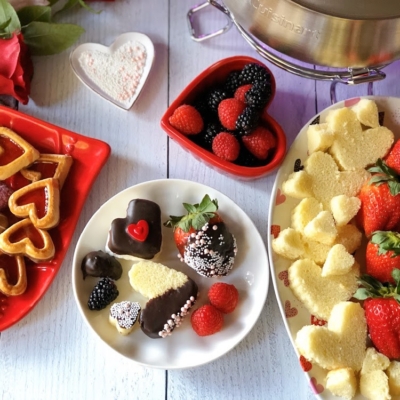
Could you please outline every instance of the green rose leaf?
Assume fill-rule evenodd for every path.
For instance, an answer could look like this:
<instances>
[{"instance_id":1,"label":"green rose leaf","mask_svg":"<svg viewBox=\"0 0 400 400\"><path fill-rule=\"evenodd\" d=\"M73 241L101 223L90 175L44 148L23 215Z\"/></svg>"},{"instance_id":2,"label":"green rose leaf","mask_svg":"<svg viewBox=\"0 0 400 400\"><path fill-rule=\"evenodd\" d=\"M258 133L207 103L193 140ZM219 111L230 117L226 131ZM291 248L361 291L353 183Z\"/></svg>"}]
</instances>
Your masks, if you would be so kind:
<instances>
[{"instance_id":1,"label":"green rose leaf","mask_svg":"<svg viewBox=\"0 0 400 400\"><path fill-rule=\"evenodd\" d=\"M34 21L49 22L51 21L51 7L47 6L28 6L23 8L17 12L21 25L25 26Z\"/></svg>"},{"instance_id":2,"label":"green rose leaf","mask_svg":"<svg viewBox=\"0 0 400 400\"><path fill-rule=\"evenodd\" d=\"M65 50L75 43L84 31L84 29L78 25L63 23L51 23L35 21L23 28L24 41L29 47L32 55L51 55L59 53Z\"/></svg>"},{"instance_id":3,"label":"green rose leaf","mask_svg":"<svg viewBox=\"0 0 400 400\"><path fill-rule=\"evenodd\" d=\"M11 37L14 31L20 31L21 27L18 16L13 7L9 4L7 0L0 0L0 37Z\"/></svg>"}]
</instances>

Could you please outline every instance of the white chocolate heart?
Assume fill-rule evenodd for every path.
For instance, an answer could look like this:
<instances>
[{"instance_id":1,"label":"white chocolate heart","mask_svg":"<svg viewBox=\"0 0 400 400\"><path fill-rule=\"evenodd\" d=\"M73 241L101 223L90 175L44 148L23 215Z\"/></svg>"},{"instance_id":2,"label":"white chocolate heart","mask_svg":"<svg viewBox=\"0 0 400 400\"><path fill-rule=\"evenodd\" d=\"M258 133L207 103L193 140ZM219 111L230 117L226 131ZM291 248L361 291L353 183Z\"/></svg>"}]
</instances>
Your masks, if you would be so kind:
<instances>
[{"instance_id":1,"label":"white chocolate heart","mask_svg":"<svg viewBox=\"0 0 400 400\"><path fill-rule=\"evenodd\" d=\"M88 87L96 93L112 103L126 110L130 109L140 93L147 78L151 68L154 57L154 46L150 39L144 34L132 32L124 34L118 37L113 44L109 47L93 43L88 43L80 45L71 53L70 60L72 68L79 79Z\"/></svg>"}]
</instances>

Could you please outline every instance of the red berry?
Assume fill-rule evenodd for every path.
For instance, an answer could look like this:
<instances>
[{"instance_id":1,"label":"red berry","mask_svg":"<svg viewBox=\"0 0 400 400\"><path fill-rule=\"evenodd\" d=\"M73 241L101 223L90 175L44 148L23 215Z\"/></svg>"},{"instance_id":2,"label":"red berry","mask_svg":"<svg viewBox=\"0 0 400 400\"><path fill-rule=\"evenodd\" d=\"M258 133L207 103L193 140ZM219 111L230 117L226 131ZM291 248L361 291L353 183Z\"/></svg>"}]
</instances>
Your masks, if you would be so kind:
<instances>
[{"instance_id":1,"label":"red berry","mask_svg":"<svg viewBox=\"0 0 400 400\"><path fill-rule=\"evenodd\" d=\"M191 317L191 322L193 330L200 336L206 336L211 335L218 332L222 329L223 323L223 314L212 305L204 305L198 309L194 311Z\"/></svg>"},{"instance_id":2,"label":"red berry","mask_svg":"<svg viewBox=\"0 0 400 400\"><path fill-rule=\"evenodd\" d=\"M223 313L230 313L234 311L238 303L239 297L238 291L235 286L230 284L220 282L212 285L208 293L209 300L212 305Z\"/></svg>"},{"instance_id":3,"label":"red berry","mask_svg":"<svg viewBox=\"0 0 400 400\"><path fill-rule=\"evenodd\" d=\"M385 161L388 166L396 171L397 174L400 174L400 140L398 140L394 145L390 151Z\"/></svg>"},{"instance_id":4,"label":"red berry","mask_svg":"<svg viewBox=\"0 0 400 400\"><path fill-rule=\"evenodd\" d=\"M252 84L249 84L241 86L235 91L234 98L243 103L246 103L245 95L248 90L252 87Z\"/></svg>"},{"instance_id":5,"label":"red berry","mask_svg":"<svg viewBox=\"0 0 400 400\"><path fill-rule=\"evenodd\" d=\"M241 102L234 98L229 98L221 101L218 107L218 116L220 121L223 126L229 130L235 130L236 126L236 122L239 116L245 109L245 104Z\"/></svg>"},{"instance_id":6,"label":"red berry","mask_svg":"<svg viewBox=\"0 0 400 400\"><path fill-rule=\"evenodd\" d=\"M276 140L272 133L267 129L262 127L258 127L251 134L242 137L243 144L255 157L261 160L265 160L268 156L270 150L276 146Z\"/></svg>"},{"instance_id":7,"label":"red berry","mask_svg":"<svg viewBox=\"0 0 400 400\"><path fill-rule=\"evenodd\" d=\"M231 134L227 132L220 132L214 139L212 143L212 150L214 154L223 159L229 161L234 161L238 158L240 150L240 144L236 137Z\"/></svg>"},{"instance_id":8,"label":"red berry","mask_svg":"<svg viewBox=\"0 0 400 400\"><path fill-rule=\"evenodd\" d=\"M194 135L199 133L203 130L204 124L203 120L200 113L193 106L185 104L177 108L169 119L170 124L182 133L188 135Z\"/></svg>"}]
</instances>

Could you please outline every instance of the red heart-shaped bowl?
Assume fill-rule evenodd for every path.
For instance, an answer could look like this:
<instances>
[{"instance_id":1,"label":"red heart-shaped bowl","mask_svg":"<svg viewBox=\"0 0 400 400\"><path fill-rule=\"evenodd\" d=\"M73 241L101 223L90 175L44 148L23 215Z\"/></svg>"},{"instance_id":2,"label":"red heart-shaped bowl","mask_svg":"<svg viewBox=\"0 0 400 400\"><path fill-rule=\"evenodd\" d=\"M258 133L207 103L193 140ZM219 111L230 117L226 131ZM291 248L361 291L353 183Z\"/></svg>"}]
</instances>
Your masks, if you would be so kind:
<instances>
[{"instance_id":1,"label":"red heart-shaped bowl","mask_svg":"<svg viewBox=\"0 0 400 400\"><path fill-rule=\"evenodd\" d=\"M281 127L268 113L268 108L274 97L276 90L276 85L274 77L271 71L263 63L256 59L246 56L236 56L223 59L212 65L197 76L181 93L170 106L161 119L161 126L171 138L175 140L182 148L189 152L196 158L223 174L246 180L250 180L262 177L267 175L274 171L282 162L286 153L286 135ZM169 121L170 118L176 109L183 104L193 104L205 93L212 88L221 85L232 71L241 71L245 65L250 63L256 63L261 65L268 70L271 76L271 83L272 93L261 115L260 124L270 130L274 135L276 139L276 146L269 156L266 165L250 167L238 165L233 162L227 161L217 156L210 151L194 142L191 137L183 134L173 127Z\"/></svg>"}]
</instances>

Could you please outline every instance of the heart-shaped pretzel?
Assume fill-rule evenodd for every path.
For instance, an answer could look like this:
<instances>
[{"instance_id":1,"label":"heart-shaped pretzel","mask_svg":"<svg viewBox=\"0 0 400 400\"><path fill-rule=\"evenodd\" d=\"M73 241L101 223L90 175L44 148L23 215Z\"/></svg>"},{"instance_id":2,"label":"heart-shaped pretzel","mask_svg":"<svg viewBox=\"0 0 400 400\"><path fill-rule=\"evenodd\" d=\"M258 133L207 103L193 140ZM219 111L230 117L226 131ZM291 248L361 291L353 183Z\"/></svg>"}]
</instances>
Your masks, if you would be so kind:
<instances>
[{"instance_id":1,"label":"heart-shaped pretzel","mask_svg":"<svg viewBox=\"0 0 400 400\"><path fill-rule=\"evenodd\" d=\"M60 215L59 216L60 191L58 179L50 178L40 180L23 187L16 191L10 196L8 204L11 212L16 216L22 218L29 217L36 228L41 229L50 229L58 224Z\"/></svg>"},{"instance_id":2,"label":"heart-shaped pretzel","mask_svg":"<svg viewBox=\"0 0 400 400\"><path fill-rule=\"evenodd\" d=\"M0 267L0 292L8 296L16 296L21 294L25 292L27 285L27 279L25 263L24 257L17 255L13 257L3 254L0 257L8 257L17 263L18 274L18 278L17 282L13 285L9 283L4 269Z\"/></svg>"},{"instance_id":3,"label":"heart-shaped pretzel","mask_svg":"<svg viewBox=\"0 0 400 400\"><path fill-rule=\"evenodd\" d=\"M40 156L33 164L26 168L21 169L20 171L24 178L33 182L43 179L52 177L59 180L60 190L63 186L66 178L68 174L73 162L73 158L71 156L62 154L41 154Z\"/></svg>"},{"instance_id":4,"label":"heart-shaped pretzel","mask_svg":"<svg viewBox=\"0 0 400 400\"><path fill-rule=\"evenodd\" d=\"M26 218L12 225L1 234L0 235L0 250L5 253L11 255L25 255L33 261L36 262L49 261L54 257L55 251L55 247L50 234L46 231L35 227L29 218Z\"/></svg>"},{"instance_id":5,"label":"heart-shaped pretzel","mask_svg":"<svg viewBox=\"0 0 400 400\"><path fill-rule=\"evenodd\" d=\"M39 158L40 154L34 147L10 129L4 127L0 127L0 180L5 180L19 171L23 168L29 165L34 161Z\"/></svg>"}]
</instances>

